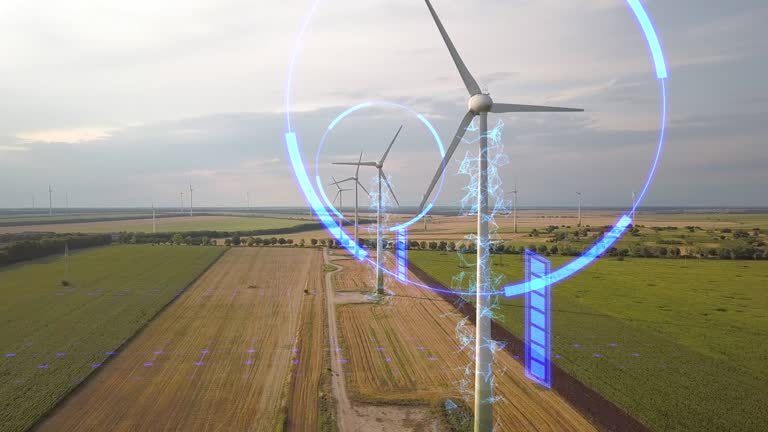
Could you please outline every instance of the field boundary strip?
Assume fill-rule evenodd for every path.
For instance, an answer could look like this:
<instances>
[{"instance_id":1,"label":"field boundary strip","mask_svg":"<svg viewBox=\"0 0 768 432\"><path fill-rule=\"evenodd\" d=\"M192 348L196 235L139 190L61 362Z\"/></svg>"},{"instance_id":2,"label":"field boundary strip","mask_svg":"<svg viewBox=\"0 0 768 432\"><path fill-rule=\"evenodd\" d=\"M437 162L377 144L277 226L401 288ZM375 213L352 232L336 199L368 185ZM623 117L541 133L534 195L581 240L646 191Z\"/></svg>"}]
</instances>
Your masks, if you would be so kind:
<instances>
[{"instance_id":1,"label":"field boundary strip","mask_svg":"<svg viewBox=\"0 0 768 432\"><path fill-rule=\"evenodd\" d=\"M229 252L230 248L227 248L216 257L176 295L174 296L163 306L144 324L140 327L120 345L114 349L116 351L128 345L145 331L148 326L168 308L173 304L191 287ZM102 367L95 369L60 399L56 403L50 410L36 420L29 429L31 431L35 430L62 407L67 401L80 391L102 371L117 356L108 356L102 363Z\"/></svg>"},{"instance_id":2,"label":"field boundary strip","mask_svg":"<svg viewBox=\"0 0 768 432\"><path fill-rule=\"evenodd\" d=\"M578 380L553 363L551 372L552 380L552 389L579 412L600 429L605 431L638 432L650 432L648 428L618 406ZM524 342L499 324L495 320L491 320L491 335L492 339L506 342L503 349L513 357L523 352ZM469 302L456 302L462 298L456 294L436 291L436 294L449 303L461 314L468 317L470 322L475 326L476 314L476 308ZM408 266L410 271L426 285L448 291L451 289L445 286L415 264L409 261ZM515 360L523 366L523 355Z\"/></svg>"}]
</instances>

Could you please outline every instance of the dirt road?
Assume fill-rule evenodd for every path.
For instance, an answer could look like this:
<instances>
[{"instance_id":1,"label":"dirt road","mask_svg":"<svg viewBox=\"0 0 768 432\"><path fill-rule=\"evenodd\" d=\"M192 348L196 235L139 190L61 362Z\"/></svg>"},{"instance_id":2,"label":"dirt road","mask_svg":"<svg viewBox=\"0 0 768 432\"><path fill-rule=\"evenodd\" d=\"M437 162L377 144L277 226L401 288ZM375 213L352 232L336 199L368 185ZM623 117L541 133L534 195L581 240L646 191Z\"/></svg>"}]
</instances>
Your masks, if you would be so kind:
<instances>
[{"instance_id":1,"label":"dirt road","mask_svg":"<svg viewBox=\"0 0 768 432\"><path fill-rule=\"evenodd\" d=\"M324 252L325 262L337 268L332 272L326 273L327 312L329 319L328 330L331 359L331 367L333 376L332 383L333 393L337 403L337 427L340 432L380 432L403 431L436 431L438 423L433 417L433 413L428 409L422 407L378 406L354 404L350 401L346 388L345 377L349 374L343 366L346 361L342 356L342 350L337 329L335 303L347 301L339 299L334 290L333 279L342 268L333 264L326 248ZM363 295L344 297L355 303L367 301Z\"/></svg>"}]
</instances>

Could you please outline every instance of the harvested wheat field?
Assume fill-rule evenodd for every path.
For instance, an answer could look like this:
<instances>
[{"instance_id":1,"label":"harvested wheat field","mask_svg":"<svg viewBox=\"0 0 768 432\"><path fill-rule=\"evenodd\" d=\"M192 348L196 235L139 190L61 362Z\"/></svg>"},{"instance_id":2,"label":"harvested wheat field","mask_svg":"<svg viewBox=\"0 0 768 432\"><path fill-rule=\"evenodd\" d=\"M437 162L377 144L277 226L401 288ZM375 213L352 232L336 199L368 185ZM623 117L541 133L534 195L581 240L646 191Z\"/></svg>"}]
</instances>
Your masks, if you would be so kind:
<instances>
[{"instance_id":1,"label":"harvested wheat field","mask_svg":"<svg viewBox=\"0 0 768 432\"><path fill-rule=\"evenodd\" d=\"M284 424L289 402L293 413L301 412L315 420L301 421L303 430L316 430L317 404L316 390L311 388L318 380L322 366L307 354L314 352L322 359L322 350L316 337L298 342L301 316L307 316L307 302L310 311L318 309L316 295L320 294L322 255L317 250L269 248L236 248L230 250L181 297L152 322L103 369L61 404L38 428L47 431L127 431L162 430L273 431ZM308 378L308 383L292 383L291 373ZM323 336L321 321L314 331ZM308 348L302 353L300 345Z\"/></svg>"},{"instance_id":2,"label":"harvested wheat field","mask_svg":"<svg viewBox=\"0 0 768 432\"><path fill-rule=\"evenodd\" d=\"M433 293L397 283L388 278L386 287L395 294L382 304L352 304L339 306L337 310L343 349L342 361L348 374L348 388L353 398L358 402L409 404L429 404L446 397L459 398L459 382L465 378L465 369L470 363L470 356L459 348L456 327L462 319L453 306ZM540 388L525 377L522 366L506 352L498 352L495 364L495 393L503 398L495 404L495 417L498 422L497 430L556 431L590 431L596 429L592 424L554 392ZM341 277L346 274L353 280L365 279L363 273L371 271L364 264L346 265ZM468 390L473 390L473 365ZM468 324L470 332L474 332L474 327Z\"/></svg>"}]
</instances>

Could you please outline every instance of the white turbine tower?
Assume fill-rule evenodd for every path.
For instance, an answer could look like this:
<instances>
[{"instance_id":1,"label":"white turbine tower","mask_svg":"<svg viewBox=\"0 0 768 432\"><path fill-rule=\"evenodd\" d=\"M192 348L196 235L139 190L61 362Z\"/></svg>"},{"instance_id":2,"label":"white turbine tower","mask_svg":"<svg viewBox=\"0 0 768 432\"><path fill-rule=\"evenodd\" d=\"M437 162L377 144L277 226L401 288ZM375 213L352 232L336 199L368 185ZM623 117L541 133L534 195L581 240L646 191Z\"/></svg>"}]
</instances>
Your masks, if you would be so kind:
<instances>
[{"instance_id":1,"label":"white turbine tower","mask_svg":"<svg viewBox=\"0 0 768 432\"><path fill-rule=\"evenodd\" d=\"M518 232L517 227L517 204L518 194L517 183L515 183L514 188L515 189L507 193L510 194L514 195L513 202L513 232L516 233Z\"/></svg>"},{"instance_id":2,"label":"white turbine tower","mask_svg":"<svg viewBox=\"0 0 768 432\"><path fill-rule=\"evenodd\" d=\"M189 213L190 217L193 216L193 187L190 180L189 185L190 198L189 196L190 204Z\"/></svg>"},{"instance_id":3,"label":"white turbine tower","mask_svg":"<svg viewBox=\"0 0 768 432\"><path fill-rule=\"evenodd\" d=\"M632 191L632 211L631 215L632 219L632 223L635 224L635 215L636 211L635 209L636 199L636 195L635 191Z\"/></svg>"},{"instance_id":4,"label":"white turbine tower","mask_svg":"<svg viewBox=\"0 0 768 432\"><path fill-rule=\"evenodd\" d=\"M383 165L394 143L403 127L401 125L382 157L378 162L373 161L369 162L362 162L360 159L357 163L353 162L346 163L342 162L337 162L332 164L339 165L372 166L378 169L378 191L377 214L377 229L376 248L377 252L376 261L377 272L376 293L380 295L384 293L383 270L382 226L381 221L382 197L382 180L385 183L397 205L399 206L399 202L396 197L392 188L383 171Z\"/></svg>"},{"instance_id":5,"label":"white turbine tower","mask_svg":"<svg viewBox=\"0 0 768 432\"><path fill-rule=\"evenodd\" d=\"M333 181L331 184L336 186L337 190L336 194L334 197L333 201L334 205L338 198L339 204L339 208L338 208L340 216L339 219L339 237L343 236L342 235L342 230L344 218L343 215L343 192L353 190L351 189L345 189L340 186L340 182L337 182L335 178L332 177Z\"/></svg>"},{"instance_id":6,"label":"white turbine tower","mask_svg":"<svg viewBox=\"0 0 768 432\"><path fill-rule=\"evenodd\" d=\"M582 192L576 192L576 193L578 197L578 219L577 226L580 227L581 227L582 221L581 212Z\"/></svg>"},{"instance_id":7,"label":"white turbine tower","mask_svg":"<svg viewBox=\"0 0 768 432\"><path fill-rule=\"evenodd\" d=\"M152 223L153 233L156 233L156 210L154 200L152 202Z\"/></svg>"},{"instance_id":8,"label":"white turbine tower","mask_svg":"<svg viewBox=\"0 0 768 432\"><path fill-rule=\"evenodd\" d=\"M488 113L539 112L567 112L584 111L579 109L499 103L495 103L488 93L484 93L462 60L430 2L425 0L428 8L455 64L469 94L468 111L460 123L455 136L447 150L444 157L421 202L420 209L424 206L475 115L480 117L479 131L480 135L478 197L477 269L476 334L475 390L475 408L474 431L491 431L493 426L492 383L491 365L492 355L490 332L490 314L486 313L491 301L488 292L490 288L490 267L488 252L489 241L488 220L488 163L487 146L488 124L487 119Z\"/></svg>"},{"instance_id":9,"label":"white turbine tower","mask_svg":"<svg viewBox=\"0 0 768 432\"><path fill-rule=\"evenodd\" d=\"M183 199L184 191L180 192L180 215L183 215L184 209L184 203Z\"/></svg>"},{"instance_id":10,"label":"white turbine tower","mask_svg":"<svg viewBox=\"0 0 768 432\"><path fill-rule=\"evenodd\" d=\"M48 188L49 196L49 216L51 216L53 215L52 204L52 193L53 191L51 186L49 184L49 190Z\"/></svg>"},{"instance_id":11,"label":"white turbine tower","mask_svg":"<svg viewBox=\"0 0 768 432\"><path fill-rule=\"evenodd\" d=\"M355 181L355 195L354 218L354 231L355 251L356 253L359 246L358 229L358 195L359 187L363 189L368 196L369 193L362 183L359 180L359 174L360 164L362 161L363 152L361 151L359 160L355 171L355 175L342 180L337 182L336 183L335 178L332 184L337 185L350 181Z\"/></svg>"}]
</instances>

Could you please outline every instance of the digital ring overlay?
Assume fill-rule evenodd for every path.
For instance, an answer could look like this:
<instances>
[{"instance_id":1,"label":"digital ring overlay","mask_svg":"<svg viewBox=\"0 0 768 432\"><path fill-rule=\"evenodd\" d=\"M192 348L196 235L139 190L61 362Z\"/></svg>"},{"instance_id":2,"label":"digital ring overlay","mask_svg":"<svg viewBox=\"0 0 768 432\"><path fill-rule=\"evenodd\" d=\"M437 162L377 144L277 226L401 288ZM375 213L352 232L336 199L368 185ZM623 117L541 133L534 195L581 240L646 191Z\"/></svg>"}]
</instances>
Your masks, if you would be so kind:
<instances>
[{"instance_id":1,"label":"digital ring overlay","mask_svg":"<svg viewBox=\"0 0 768 432\"><path fill-rule=\"evenodd\" d=\"M520 296L532 291L540 290L547 286L553 286L571 277L591 264L617 242L632 223L631 215L644 199L657 169L663 148L667 118L667 97L666 82L668 78L668 71L659 39L651 20L640 0L625 0L636 18L647 41L656 78L659 82L661 105L659 135L654 158L644 184L632 207L616 221L608 232L580 256L549 273L548 277L518 282L504 286L502 290L488 292L472 293L490 296L503 294L507 297ZM366 261L376 267L376 261L371 259L365 249L357 246L347 232L341 228L335 218L339 213L328 200L319 181L312 182L302 157L298 133L293 124L291 106L295 66L302 40L312 18L322 0L314 0L301 25L290 61L286 86L286 130L284 137L289 159L299 188L305 197L312 210L331 236L359 261ZM345 117L355 111L375 105L381 105L401 108L414 115L431 131L442 157L444 152L442 143L434 128L424 116L409 108L392 102L365 102L346 110L333 121L323 135L323 143L330 130ZM396 227L389 227L390 232L402 229L415 223L429 212L440 191L445 175L441 179L440 187L432 200L422 212L409 221ZM455 295L456 291L433 287L409 279L406 283L417 287ZM385 275L395 278L395 273L383 267L382 270ZM320 193L315 189L315 183L319 189Z\"/></svg>"}]
</instances>

